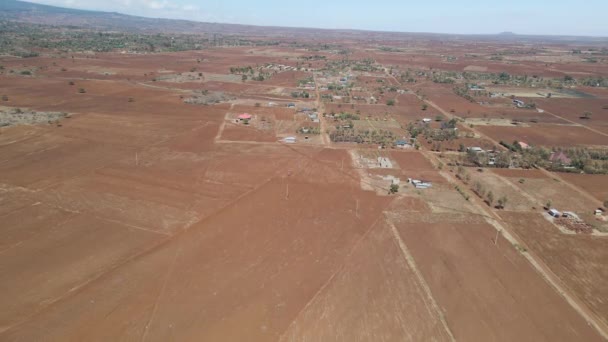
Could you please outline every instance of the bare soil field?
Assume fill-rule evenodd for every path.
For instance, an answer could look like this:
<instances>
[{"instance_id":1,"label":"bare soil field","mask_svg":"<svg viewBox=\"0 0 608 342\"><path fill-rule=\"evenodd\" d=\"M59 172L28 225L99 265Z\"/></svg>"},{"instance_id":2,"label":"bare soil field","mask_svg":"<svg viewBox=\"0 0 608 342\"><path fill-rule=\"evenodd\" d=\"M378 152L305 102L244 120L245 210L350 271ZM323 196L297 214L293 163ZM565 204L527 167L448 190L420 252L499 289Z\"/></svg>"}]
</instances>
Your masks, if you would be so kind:
<instances>
[{"instance_id":1,"label":"bare soil field","mask_svg":"<svg viewBox=\"0 0 608 342\"><path fill-rule=\"evenodd\" d=\"M395 340L410 341L432 340L437 341L451 341L439 318L438 312L434 311L424 291L393 236L390 227L383 223L378 223L353 249L347 263L297 317L283 335L280 341L325 340L354 341L359 340L391 341ZM406 328L402 322L408 322L419 328L413 331Z\"/></svg>"},{"instance_id":2,"label":"bare soil field","mask_svg":"<svg viewBox=\"0 0 608 342\"><path fill-rule=\"evenodd\" d=\"M537 213L524 214L520 213L509 213L505 212L500 214L514 231L525 241L526 247L538 255L565 284L571 290L583 301L588 305L599 320L608 323L606 319L608 307L607 302L608 291L603 285L608 277L608 272L605 266L605 261L608 256L605 246L607 238L584 235L564 235L554 226Z\"/></svg>"},{"instance_id":3,"label":"bare soil field","mask_svg":"<svg viewBox=\"0 0 608 342\"><path fill-rule=\"evenodd\" d=\"M608 98L594 98L590 99L545 99L537 101L539 107L552 113L568 120L573 121L582 125L593 127L607 134L608 134L608 109L604 109L604 107L608 106ZM589 119L583 119L585 112L593 113Z\"/></svg>"},{"instance_id":4,"label":"bare soil field","mask_svg":"<svg viewBox=\"0 0 608 342\"><path fill-rule=\"evenodd\" d=\"M405 222L396 224L399 234L409 249L437 302L443 309L446 321L456 338L469 341L512 340L525 336L534 340L600 340L593 330L545 283L513 247L502 239L497 246L492 241L496 231L490 226L473 221L459 224L443 222L414 224Z\"/></svg>"},{"instance_id":5,"label":"bare soil field","mask_svg":"<svg viewBox=\"0 0 608 342\"><path fill-rule=\"evenodd\" d=\"M591 200L581 194L571 189L565 184L561 182L556 178L550 178L532 174L532 178L527 176L527 170L519 173L519 177L517 172L508 173L502 172L496 168L496 173L508 177L507 180L527 194L532 198L536 199L536 207L540 208L545 205L550 200L553 207L557 208L561 211L573 211L580 214L591 213L595 208L595 203ZM507 170L511 172L516 170Z\"/></svg>"},{"instance_id":6,"label":"bare soil field","mask_svg":"<svg viewBox=\"0 0 608 342\"><path fill-rule=\"evenodd\" d=\"M531 127L514 127L492 126L478 126L477 129L497 141L501 140L506 142L521 141L533 146L557 147L578 146L608 146L608 137L607 137L596 132L590 131L583 127L570 125L543 125L539 124Z\"/></svg>"},{"instance_id":7,"label":"bare soil field","mask_svg":"<svg viewBox=\"0 0 608 342\"><path fill-rule=\"evenodd\" d=\"M435 169L430 161L423 156L420 152L413 151L409 152L403 152L391 151L390 154L391 158L394 159L402 170L415 171L434 171Z\"/></svg>"},{"instance_id":8,"label":"bare soil field","mask_svg":"<svg viewBox=\"0 0 608 342\"><path fill-rule=\"evenodd\" d=\"M67 53L44 50L39 58L0 57L0 106L44 113L70 113L58 123L41 120L35 125L23 125L23 119L0 129L0 302L0 341L102 341L125 340L158 341L514 341L597 341L601 337L535 269L516 246L499 237L490 222L507 223L564 283L567 292L581 299L601 322L607 323L603 236L566 236L531 209L551 199L559 209L586 212L595 208L595 201L536 170L494 170L472 175L510 198L505 211L482 207L466 188L459 194L449 167L440 168L428 144L410 151L329 142L326 132L337 124L328 117L315 124L299 110L305 107L328 113L360 114L355 129L392 131L398 139L407 139L406 124L443 113L431 105L424 111L422 97L459 117L523 121L530 127L459 125L459 130L473 135L444 144L443 149L458 149L460 144L490 148L494 144L476 130L496 140L520 140L536 146L608 146L607 138L582 126L560 125L576 118L561 113L592 110L592 119L579 123L604 132L603 89L589 89L593 99L550 99L538 103L552 113L513 109L504 98L482 106L455 95L450 84L437 84L415 73L420 70L509 72L561 77L567 72L608 74L605 63L591 66L554 58L560 54L545 51L541 62L524 58L491 62L496 52L522 48L520 43L436 39L427 37L382 40L373 32L360 41L355 33L342 32L349 38L317 37L309 40L286 36L247 37L273 46L256 46L243 41L241 46L209 46L200 50L170 53ZM309 98L292 98L300 80L311 76L337 79L347 76L362 88L345 95L376 96L378 104L325 103L312 88ZM608 194L603 176L570 175L562 177L603 201ZM244 80L236 68L257 69L272 65L299 66L310 71L279 71L263 81ZM369 168L356 164L357 153L390 158L393 168ZM228 94L221 104L190 104L183 101L204 91ZM339 64L371 59L370 72ZM418 189L406 182L408 177L432 182L432 188ZM399 73L411 68L417 82L400 84ZM400 179L398 193L389 195L390 175ZM300 127L313 127L322 133L304 135L295 132ZM296 144L277 142L285 136L297 136ZM401 94L393 89L380 94L380 85L409 91ZM378 51L384 44L398 48L398 52ZM242 112L254 116L246 123L237 118ZM572 47L558 44L566 54Z\"/></svg>"},{"instance_id":9,"label":"bare soil field","mask_svg":"<svg viewBox=\"0 0 608 342\"><path fill-rule=\"evenodd\" d=\"M602 202L608 200L608 175L592 175L582 174L564 173L560 173L559 176L568 182L582 189L590 194Z\"/></svg>"}]
</instances>

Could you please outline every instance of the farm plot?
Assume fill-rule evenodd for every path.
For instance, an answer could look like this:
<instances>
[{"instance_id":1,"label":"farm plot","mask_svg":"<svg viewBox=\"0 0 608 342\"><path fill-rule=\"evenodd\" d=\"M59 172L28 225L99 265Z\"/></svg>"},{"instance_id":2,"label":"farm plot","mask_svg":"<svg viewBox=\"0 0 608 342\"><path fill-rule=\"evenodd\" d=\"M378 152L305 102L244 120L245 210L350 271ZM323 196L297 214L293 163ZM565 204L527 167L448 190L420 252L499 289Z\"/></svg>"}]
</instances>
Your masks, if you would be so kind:
<instances>
[{"instance_id":1,"label":"farm plot","mask_svg":"<svg viewBox=\"0 0 608 342\"><path fill-rule=\"evenodd\" d=\"M601 340L596 332L546 283L517 251L503 239L497 247L492 241L496 232L490 225L468 220L469 222L458 223L447 221L433 223L395 222L401 238L410 250L419 270L426 281L439 306L443 308L445 318L456 339L476 341L502 340L507 341L524 338L534 340L570 341L575 340Z\"/></svg>"},{"instance_id":2,"label":"farm plot","mask_svg":"<svg viewBox=\"0 0 608 342\"><path fill-rule=\"evenodd\" d=\"M539 256L576 296L586 304L604 325L608 324L608 291L604 285L608 276L608 271L605 266L605 261L608 256L608 252L606 248L606 237L601 237L586 235L567 235L563 234L547 220L537 213L531 213L527 214L502 212L501 216L524 242L527 248Z\"/></svg>"},{"instance_id":3,"label":"farm plot","mask_svg":"<svg viewBox=\"0 0 608 342\"><path fill-rule=\"evenodd\" d=\"M539 124L532 127L513 127L491 126L476 126L478 130L497 141L504 141L511 142L515 140L525 142L534 146L557 147L580 146L608 146L608 138L598 133L590 131L583 127L570 125L543 125Z\"/></svg>"}]
</instances>

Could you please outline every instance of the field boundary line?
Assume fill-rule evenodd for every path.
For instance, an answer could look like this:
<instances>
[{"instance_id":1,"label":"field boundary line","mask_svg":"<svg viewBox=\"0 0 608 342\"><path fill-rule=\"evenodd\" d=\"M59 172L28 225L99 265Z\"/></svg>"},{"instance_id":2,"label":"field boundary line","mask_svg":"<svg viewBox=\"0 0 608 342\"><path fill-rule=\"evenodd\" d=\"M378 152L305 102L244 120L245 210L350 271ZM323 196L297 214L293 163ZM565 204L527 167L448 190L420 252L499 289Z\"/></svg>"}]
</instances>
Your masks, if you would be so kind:
<instances>
[{"instance_id":1,"label":"field boundary line","mask_svg":"<svg viewBox=\"0 0 608 342\"><path fill-rule=\"evenodd\" d=\"M278 341L284 341L285 335L295 323L301 315L315 300L323 291L327 286L332 283L335 276L342 272L346 266L347 261L349 260L352 254L364 239L370 235L382 218L384 212L380 212L378 216L370 226L368 230L358 239L354 243L350 250L345 256L343 261L337 269L327 280L315 293L298 312L294 317L294 318L279 337Z\"/></svg>"},{"instance_id":2,"label":"field boundary line","mask_svg":"<svg viewBox=\"0 0 608 342\"><path fill-rule=\"evenodd\" d=\"M419 286L421 287L427 298L431 307L436 311L437 317L441 323L444 329L449 336L451 341L455 342L456 340L448 324L442 311L434 297L431 290L417 266L414 257L412 256L394 224L388 217L385 220L389 226L397 244L402 252L404 258L416 277Z\"/></svg>"},{"instance_id":3,"label":"field boundary line","mask_svg":"<svg viewBox=\"0 0 608 342\"><path fill-rule=\"evenodd\" d=\"M147 322L145 326L144 331L141 338L141 341L145 341L147 336L149 332L150 325L151 325L154 319L159 306L160 301L162 297L165 292L168 282L169 284L170 277L173 273L178 256L181 249L180 246L176 246L175 254L173 259L169 265L163 284L155 301L153 309Z\"/></svg>"}]
</instances>

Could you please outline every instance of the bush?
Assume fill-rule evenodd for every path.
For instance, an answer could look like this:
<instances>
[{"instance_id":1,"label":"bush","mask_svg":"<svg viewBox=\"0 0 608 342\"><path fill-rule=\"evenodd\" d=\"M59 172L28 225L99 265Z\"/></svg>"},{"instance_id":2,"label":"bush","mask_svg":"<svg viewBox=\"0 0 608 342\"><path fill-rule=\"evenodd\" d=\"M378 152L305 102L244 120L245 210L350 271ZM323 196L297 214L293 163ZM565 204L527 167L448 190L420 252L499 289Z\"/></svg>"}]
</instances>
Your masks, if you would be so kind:
<instances>
[{"instance_id":1,"label":"bush","mask_svg":"<svg viewBox=\"0 0 608 342\"><path fill-rule=\"evenodd\" d=\"M7 95L3 95L2 97L2 101L6 101L5 102L9 100L9 97Z\"/></svg>"},{"instance_id":2,"label":"bush","mask_svg":"<svg viewBox=\"0 0 608 342\"><path fill-rule=\"evenodd\" d=\"M389 106L394 106L395 104L395 100L391 99L387 100L386 104Z\"/></svg>"},{"instance_id":3,"label":"bush","mask_svg":"<svg viewBox=\"0 0 608 342\"><path fill-rule=\"evenodd\" d=\"M86 93L86 90L83 88L79 88L78 92L82 94Z\"/></svg>"},{"instance_id":4,"label":"bush","mask_svg":"<svg viewBox=\"0 0 608 342\"><path fill-rule=\"evenodd\" d=\"M397 193L399 189L399 185L395 184L391 184L389 191L389 194L393 194Z\"/></svg>"}]
</instances>

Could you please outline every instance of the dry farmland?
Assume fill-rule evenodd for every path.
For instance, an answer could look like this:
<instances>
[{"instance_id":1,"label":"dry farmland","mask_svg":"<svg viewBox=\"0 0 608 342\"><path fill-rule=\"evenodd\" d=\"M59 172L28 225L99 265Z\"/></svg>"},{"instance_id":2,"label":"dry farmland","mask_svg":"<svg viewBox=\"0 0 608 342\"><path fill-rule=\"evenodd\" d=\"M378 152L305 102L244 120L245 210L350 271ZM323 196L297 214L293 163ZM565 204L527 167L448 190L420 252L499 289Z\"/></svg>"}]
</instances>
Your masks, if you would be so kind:
<instances>
[{"instance_id":1,"label":"dry farmland","mask_svg":"<svg viewBox=\"0 0 608 342\"><path fill-rule=\"evenodd\" d=\"M0 340L5 341L474 341L604 341L608 336L606 221L592 213L608 199L608 176L580 173L552 173L544 169L489 169L488 165L461 167L471 177L456 176L461 165L448 162L468 155L461 147L506 150L497 143L519 141L545 148L592 147L598 154L608 148L606 88L576 87L589 97L539 98L537 105L546 111L515 108L510 97L465 99L453 86L466 87L463 71L480 78L502 73L562 78L571 72L608 77L608 60L602 59L593 69L569 52L570 43L550 41L547 46L563 52L538 52L538 60L508 52L522 47L512 40L431 39L376 33L334 31L331 37L294 29L293 33L246 34L232 44L206 36L206 45L182 51L76 51L72 54L45 48L35 57L0 56L1 115L12 116L0 130ZM561 211L573 211L594 228L589 235L562 231L542 210L548 200ZM501 209L494 200L474 195L474 182L509 200ZM440 73L459 73L450 84L433 78ZM513 92L533 91L510 83L500 86ZM438 141L432 133L454 131L453 137ZM332 141L329 134L336 131L351 139ZM319 88L340 82L341 89ZM504 60L489 59L504 50ZM591 118L579 118L584 111L593 111ZM316 83L304 89L300 81ZM220 39L236 41L231 33Z\"/></svg>"}]
</instances>

